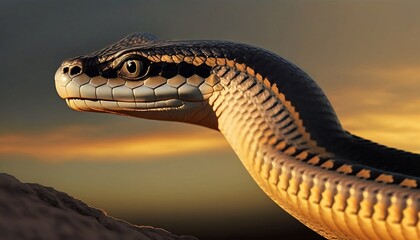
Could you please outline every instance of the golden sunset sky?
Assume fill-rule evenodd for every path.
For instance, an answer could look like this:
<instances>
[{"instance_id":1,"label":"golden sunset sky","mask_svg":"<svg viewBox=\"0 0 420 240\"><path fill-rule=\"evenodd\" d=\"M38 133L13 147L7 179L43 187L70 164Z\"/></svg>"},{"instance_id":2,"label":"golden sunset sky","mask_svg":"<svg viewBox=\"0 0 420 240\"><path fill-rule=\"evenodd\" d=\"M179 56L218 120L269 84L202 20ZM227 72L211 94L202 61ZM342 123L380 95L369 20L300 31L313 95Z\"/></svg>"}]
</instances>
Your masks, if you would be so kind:
<instances>
[{"instance_id":1,"label":"golden sunset sky","mask_svg":"<svg viewBox=\"0 0 420 240\"><path fill-rule=\"evenodd\" d=\"M420 154L420 3L416 1L239 1L91 1L87 2L31 1L9 1L1 2L0 27L0 69L2 86L0 90L0 171L11 174L26 182L37 182L66 192L117 217L139 224L161 227L179 234L192 234L210 239L223 239L223 235L245 239L253 234L261 239L296 236L299 231L304 236L313 236L268 199L251 179L221 134L213 130L185 124L153 121L93 113L79 113L68 108L55 92L53 76L62 60L95 51L133 32L150 32L164 39L221 39L247 43L268 49L298 65L317 81L332 103L344 128L357 135L387 145Z\"/></svg>"}]
</instances>

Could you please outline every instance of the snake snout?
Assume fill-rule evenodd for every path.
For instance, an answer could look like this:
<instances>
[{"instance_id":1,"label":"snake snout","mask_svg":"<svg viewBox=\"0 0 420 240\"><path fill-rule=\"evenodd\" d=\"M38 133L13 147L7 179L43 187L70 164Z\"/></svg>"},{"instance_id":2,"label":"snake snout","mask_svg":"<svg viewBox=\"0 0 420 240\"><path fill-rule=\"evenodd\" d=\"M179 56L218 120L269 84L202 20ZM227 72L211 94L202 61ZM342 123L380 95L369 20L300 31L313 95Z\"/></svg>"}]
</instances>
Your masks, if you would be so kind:
<instances>
[{"instance_id":1,"label":"snake snout","mask_svg":"<svg viewBox=\"0 0 420 240\"><path fill-rule=\"evenodd\" d=\"M81 58L75 58L73 59L65 60L60 66L57 70L55 74L55 81L56 89L60 97L64 99L71 97L80 97L79 88L80 83L84 83L90 79L83 74L83 64ZM79 83L79 85L76 84Z\"/></svg>"}]
</instances>

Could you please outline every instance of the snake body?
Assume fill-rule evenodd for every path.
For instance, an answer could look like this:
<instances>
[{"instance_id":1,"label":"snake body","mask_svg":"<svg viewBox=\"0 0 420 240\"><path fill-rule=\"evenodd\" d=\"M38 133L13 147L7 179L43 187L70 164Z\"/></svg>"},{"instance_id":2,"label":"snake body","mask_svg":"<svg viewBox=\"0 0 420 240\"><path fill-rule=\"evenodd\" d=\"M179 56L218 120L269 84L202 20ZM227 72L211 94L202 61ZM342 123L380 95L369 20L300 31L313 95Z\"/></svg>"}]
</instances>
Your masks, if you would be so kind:
<instances>
[{"instance_id":1,"label":"snake body","mask_svg":"<svg viewBox=\"0 0 420 240\"><path fill-rule=\"evenodd\" d=\"M89 55L65 60L56 72L55 81L57 91L72 109L83 111L103 112L152 119L192 123L218 130L224 135L252 177L266 194L280 206L300 221L324 237L331 239L420 239L420 155L386 147L353 135L343 129L329 101L315 82L297 66L269 51L244 44L222 41L181 41L159 40L150 34L131 34L113 45Z\"/></svg>"}]
</instances>

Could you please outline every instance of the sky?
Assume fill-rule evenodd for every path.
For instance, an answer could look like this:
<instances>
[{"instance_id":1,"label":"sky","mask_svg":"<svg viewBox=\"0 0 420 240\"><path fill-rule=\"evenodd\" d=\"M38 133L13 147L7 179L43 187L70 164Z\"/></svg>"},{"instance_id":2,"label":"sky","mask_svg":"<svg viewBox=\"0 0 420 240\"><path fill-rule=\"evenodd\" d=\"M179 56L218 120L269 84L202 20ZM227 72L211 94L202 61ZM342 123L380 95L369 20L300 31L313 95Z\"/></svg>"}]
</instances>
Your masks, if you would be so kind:
<instances>
[{"instance_id":1,"label":"sky","mask_svg":"<svg viewBox=\"0 0 420 240\"><path fill-rule=\"evenodd\" d=\"M192 125L154 121L94 113L82 113L71 110L56 94L53 75L63 59L90 53L116 41L133 32L150 32L163 39L215 39L237 41L265 48L297 64L319 84L329 98L344 128L355 134L389 146L420 153L420 28L419 1L256 1L239 0L223 1L165 0L147 1L57 1L3 0L0 4L0 82L0 171L11 174L25 182L37 182L63 191L107 212L111 215L137 224L158 226L179 234L193 234L204 239L251 239L256 236L260 239L276 239L280 237L316 236L279 208L257 187L219 132Z\"/></svg>"}]
</instances>

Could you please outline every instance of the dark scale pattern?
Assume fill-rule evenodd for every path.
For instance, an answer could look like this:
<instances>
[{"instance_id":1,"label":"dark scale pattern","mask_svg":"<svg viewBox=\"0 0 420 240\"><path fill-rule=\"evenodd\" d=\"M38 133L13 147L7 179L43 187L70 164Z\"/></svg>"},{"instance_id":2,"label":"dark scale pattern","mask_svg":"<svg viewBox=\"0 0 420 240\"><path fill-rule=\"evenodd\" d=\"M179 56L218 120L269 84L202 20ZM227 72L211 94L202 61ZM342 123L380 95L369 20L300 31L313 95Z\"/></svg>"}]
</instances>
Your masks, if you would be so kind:
<instances>
[{"instance_id":1,"label":"dark scale pattern","mask_svg":"<svg viewBox=\"0 0 420 240\"><path fill-rule=\"evenodd\" d=\"M167 64L163 67L163 71L161 72L161 76L168 79L174 77L179 74L178 73L179 69L177 64Z\"/></svg>"},{"instance_id":2,"label":"dark scale pattern","mask_svg":"<svg viewBox=\"0 0 420 240\"><path fill-rule=\"evenodd\" d=\"M163 55L184 58L222 59L247 66L264 78L268 79L272 85L275 84L279 90L292 105L298 113L305 129L310 135L312 140L316 142L318 146L324 148L338 159L344 159L347 164L359 165L382 170L386 172L396 172L415 177L420 177L420 155L393 149L359 138L346 132L341 126L329 101L317 84L304 72L295 65L273 53L263 49L243 44L223 41L167 41L157 40L150 35L140 34L133 34L113 45L85 57L79 57L74 60L83 60L83 66L90 74L106 72L111 62L118 58L127 54L136 54L151 59L157 59L153 62L166 62L161 59ZM183 77L188 77L195 73L200 74L204 71L207 75L207 67L198 69L190 64L180 63L178 71ZM152 63L150 74L172 75L174 70L170 69L167 73L161 73L162 69Z\"/></svg>"},{"instance_id":3,"label":"dark scale pattern","mask_svg":"<svg viewBox=\"0 0 420 240\"><path fill-rule=\"evenodd\" d=\"M196 74L201 77L204 78L206 78L210 76L211 68L212 67L205 65L207 64L201 64L201 65L195 68L195 74Z\"/></svg>"},{"instance_id":4,"label":"dark scale pattern","mask_svg":"<svg viewBox=\"0 0 420 240\"><path fill-rule=\"evenodd\" d=\"M118 75L116 70L112 69L106 69L108 70L103 71L100 75L104 77L105 78L116 78ZM92 77L91 75L90 77Z\"/></svg>"},{"instance_id":5,"label":"dark scale pattern","mask_svg":"<svg viewBox=\"0 0 420 240\"><path fill-rule=\"evenodd\" d=\"M184 77L187 78L192 77L190 76L194 75L194 72L195 70L193 65L189 64L183 62L179 64L179 74Z\"/></svg>"},{"instance_id":6,"label":"dark scale pattern","mask_svg":"<svg viewBox=\"0 0 420 240\"><path fill-rule=\"evenodd\" d=\"M152 64L149 66L149 70L147 76L156 76L160 75L163 69L163 68L162 64Z\"/></svg>"},{"instance_id":7,"label":"dark scale pattern","mask_svg":"<svg viewBox=\"0 0 420 240\"><path fill-rule=\"evenodd\" d=\"M198 66L194 66L193 64L182 63L178 64L172 63L158 62L160 63L151 63L149 67L149 71L145 77L156 76L160 75L161 76L168 79L174 77L178 74L186 78L193 76L195 74L203 78L207 78L210 74L211 68L204 64Z\"/></svg>"},{"instance_id":8,"label":"dark scale pattern","mask_svg":"<svg viewBox=\"0 0 420 240\"><path fill-rule=\"evenodd\" d=\"M319 160L320 161L316 164L313 165L317 166L320 166L327 162L328 161L332 159L328 158L324 158L320 157Z\"/></svg>"},{"instance_id":9,"label":"dark scale pattern","mask_svg":"<svg viewBox=\"0 0 420 240\"><path fill-rule=\"evenodd\" d=\"M297 140L302 138L303 136L300 134L299 134L294 137L290 138L292 142L293 141L297 141ZM305 142L300 143L298 144L303 144L307 143L306 140Z\"/></svg>"},{"instance_id":10,"label":"dark scale pattern","mask_svg":"<svg viewBox=\"0 0 420 240\"><path fill-rule=\"evenodd\" d=\"M92 78L93 77L100 75L100 72L98 67L96 66L98 65L93 65L85 64L89 61L85 61L84 68L84 73L90 77Z\"/></svg>"},{"instance_id":11,"label":"dark scale pattern","mask_svg":"<svg viewBox=\"0 0 420 240\"><path fill-rule=\"evenodd\" d=\"M168 79L174 77L178 74L186 78L193 76L195 74L203 78L207 78L210 74L212 68L204 64L197 66L192 65L194 64L182 63L178 64L161 62L155 63L150 63L146 59L143 66L147 68L146 73L143 77L141 73L140 75L142 79L148 77L157 76L161 76ZM90 77L94 77L100 75L106 78L114 78L118 77L118 69L106 68L100 68L92 66L84 71Z\"/></svg>"}]
</instances>

